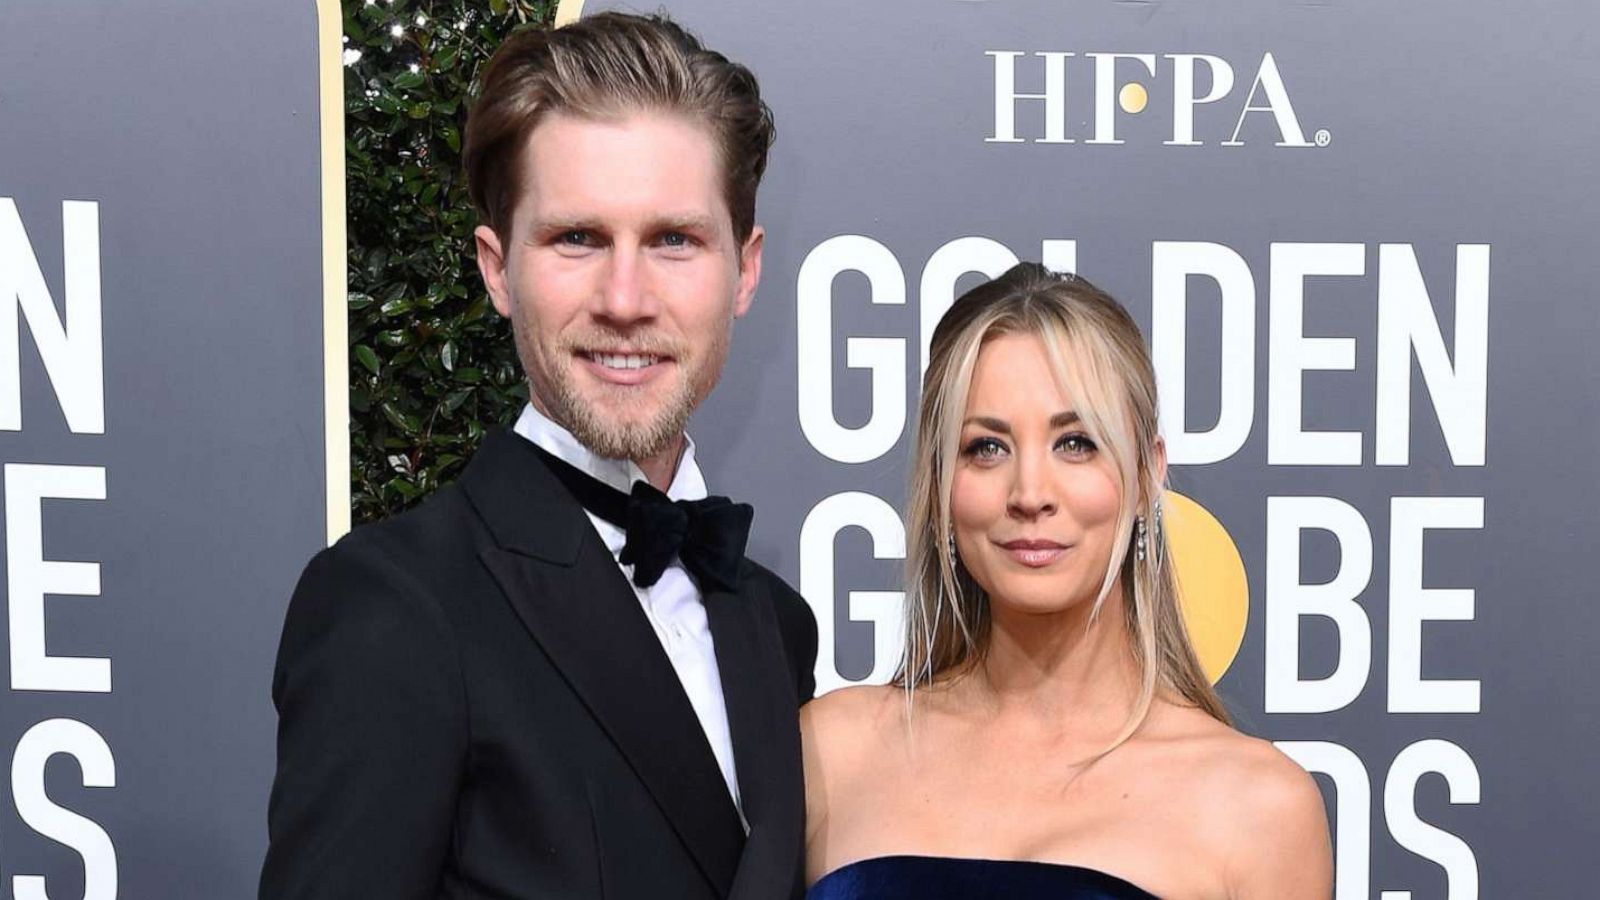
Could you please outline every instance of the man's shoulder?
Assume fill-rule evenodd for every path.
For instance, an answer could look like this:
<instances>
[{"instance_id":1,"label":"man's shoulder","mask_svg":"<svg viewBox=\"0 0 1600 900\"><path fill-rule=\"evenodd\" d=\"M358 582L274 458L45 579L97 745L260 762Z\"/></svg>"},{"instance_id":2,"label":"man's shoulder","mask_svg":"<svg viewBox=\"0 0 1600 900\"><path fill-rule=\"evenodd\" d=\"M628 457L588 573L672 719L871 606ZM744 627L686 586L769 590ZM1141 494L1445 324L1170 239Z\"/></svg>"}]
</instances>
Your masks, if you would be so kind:
<instances>
[{"instance_id":1,"label":"man's shoulder","mask_svg":"<svg viewBox=\"0 0 1600 900\"><path fill-rule=\"evenodd\" d=\"M814 666L817 653L819 636L816 618L809 604L787 582L767 568L746 558L744 576L747 584L757 584L759 593L769 598L784 647L792 669L798 699L803 703L811 698L815 690Z\"/></svg>"},{"instance_id":2,"label":"man's shoulder","mask_svg":"<svg viewBox=\"0 0 1600 900\"><path fill-rule=\"evenodd\" d=\"M458 488L452 485L442 488L416 507L378 521L358 525L330 546L315 554L307 563L299 579L292 608L316 609L321 613L351 615L367 607L395 612L405 607L431 608L437 606L437 596L452 583L459 584L465 568L477 565L478 529L473 523L474 513Z\"/></svg>"},{"instance_id":3,"label":"man's shoulder","mask_svg":"<svg viewBox=\"0 0 1600 900\"><path fill-rule=\"evenodd\" d=\"M434 559L464 543L470 547L470 537L477 531L473 526L476 515L460 488L453 483L440 489L416 506L391 516L356 526L324 552L338 558L361 558L386 557L402 568Z\"/></svg>"},{"instance_id":4,"label":"man's shoulder","mask_svg":"<svg viewBox=\"0 0 1600 900\"><path fill-rule=\"evenodd\" d=\"M801 617L814 623L814 616L809 605L803 598L787 581L765 566L746 557L742 575L745 581L756 586L760 593L771 598L773 605L781 617Z\"/></svg>"},{"instance_id":5,"label":"man's shoulder","mask_svg":"<svg viewBox=\"0 0 1600 900\"><path fill-rule=\"evenodd\" d=\"M742 577L758 584L763 588L769 591L799 597L786 581L764 565L746 556L743 560L743 568Z\"/></svg>"}]
</instances>

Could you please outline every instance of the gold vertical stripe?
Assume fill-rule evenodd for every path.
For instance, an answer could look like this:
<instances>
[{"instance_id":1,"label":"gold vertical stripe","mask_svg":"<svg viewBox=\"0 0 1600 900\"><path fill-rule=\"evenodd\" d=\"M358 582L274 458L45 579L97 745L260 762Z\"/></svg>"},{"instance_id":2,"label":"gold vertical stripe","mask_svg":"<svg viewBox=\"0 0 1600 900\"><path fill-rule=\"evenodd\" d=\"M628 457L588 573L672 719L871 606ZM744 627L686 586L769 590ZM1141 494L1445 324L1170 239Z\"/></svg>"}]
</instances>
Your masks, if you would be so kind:
<instances>
[{"instance_id":1,"label":"gold vertical stripe","mask_svg":"<svg viewBox=\"0 0 1600 900\"><path fill-rule=\"evenodd\" d=\"M554 25L559 28L578 20L582 14L584 0L559 0Z\"/></svg>"},{"instance_id":2,"label":"gold vertical stripe","mask_svg":"<svg viewBox=\"0 0 1600 900\"><path fill-rule=\"evenodd\" d=\"M351 529L348 353L345 162L343 107L342 15L339 0L316 0L318 23L318 46L320 101L320 130L324 368L324 386L326 457L327 540L331 544Z\"/></svg>"}]
</instances>

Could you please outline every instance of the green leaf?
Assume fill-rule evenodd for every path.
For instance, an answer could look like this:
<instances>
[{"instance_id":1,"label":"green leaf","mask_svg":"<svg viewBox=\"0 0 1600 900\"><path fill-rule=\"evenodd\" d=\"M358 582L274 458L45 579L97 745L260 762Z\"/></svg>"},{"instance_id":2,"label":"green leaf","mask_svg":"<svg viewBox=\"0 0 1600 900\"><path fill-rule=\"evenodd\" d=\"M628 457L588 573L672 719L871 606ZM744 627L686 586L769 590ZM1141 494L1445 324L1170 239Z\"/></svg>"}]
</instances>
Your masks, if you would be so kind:
<instances>
[{"instance_id":1,"label":"green leaf","mask_svg":"<svg viewBox=\"0 0 1600 900\"><path fill-rule=\"evenodd\" d=\"M471 388L452 392L446 396L443 404L443 408L446 413L453 413L474 393L474 389Z\"/></svg>"},{"instance_id":2,"label":"green leaf","mask_svg":"<svg viewBox=\"0 0 1600 900\"><path fill-rule=\"evenodd\" d=\"M386 401L381 408L386 418L397 427L410 434L417 432L421 427L420 422L415 415L404 412L393 401Z\"/></svg>"},{"instance_id":3,"label":"green leaf","mask_svg":"<svg viewBox=\"0 0 1600 900\"><path fill-rule=\"evenodd\" d=\"M367 345L356 345L353 350L353 354L359 362L375 376L379 374L381 366L377 354Z\"/></svg>"},{"instance_id":4,"label":"green leaf","mask_svg":"<svg viewBox=\"0 0 1600 900\"><path fill-rule=\"evenodd\" d=\"M521 20L548 27L557 4L543 0L392 0L368 5L366 0L342 0L347 47L362 50L362 59L343 70L348 256L347 306L352 374L350 389L351 495L356 522L397 514L454 475L489 427L512 421L527 397L511 334L492 309L474 263L472 230L479 224L461 176L462 112L469 104L473 79L502 40ZM392 455L406 459L406 472L397 474L387 461ZM409 32L403 41L393 40L389 29L398 22ZM429 18L420 26L413 21L419 11ZM412 62L427 69L410 73Z\"/></svg>"}]
</instances>

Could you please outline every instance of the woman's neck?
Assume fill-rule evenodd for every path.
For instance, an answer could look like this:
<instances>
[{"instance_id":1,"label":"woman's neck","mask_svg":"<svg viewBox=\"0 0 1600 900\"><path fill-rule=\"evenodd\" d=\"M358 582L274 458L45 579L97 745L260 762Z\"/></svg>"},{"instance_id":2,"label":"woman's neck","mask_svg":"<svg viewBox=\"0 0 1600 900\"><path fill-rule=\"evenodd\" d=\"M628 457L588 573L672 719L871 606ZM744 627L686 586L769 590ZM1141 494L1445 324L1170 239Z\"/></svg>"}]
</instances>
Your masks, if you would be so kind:
<instances>
[{"instance_id":1,"label":"woman's neck","mask_svg":"<svg viewBox=\"0 0 1600 900\"><path fill-rule=\"evenodd\" d=\"M1032 720L1037 727L1051 731L1067 730L1094 741L1103 731L1108 738L1119 732L1140 692L1140 677L1126 629L1120 582L1113 585L1097 617L1090 602L1048 615L1021 613L999 601L990 603L992 617L986 652L965 680L980 708L989 716L1023 723Z\"/></svg>"}]
</instances>

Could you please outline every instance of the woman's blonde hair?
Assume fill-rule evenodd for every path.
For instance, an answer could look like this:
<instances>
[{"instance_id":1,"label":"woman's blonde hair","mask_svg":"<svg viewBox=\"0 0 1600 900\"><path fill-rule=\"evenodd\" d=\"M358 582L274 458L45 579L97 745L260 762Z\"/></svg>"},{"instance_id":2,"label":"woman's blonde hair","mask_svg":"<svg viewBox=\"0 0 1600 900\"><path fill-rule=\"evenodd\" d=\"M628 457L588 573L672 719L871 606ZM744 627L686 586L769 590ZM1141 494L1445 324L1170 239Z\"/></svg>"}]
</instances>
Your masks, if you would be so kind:
<instances>
[{"instance_id":1,"label":"woman's blonde hair","mask_svg":"<svg viewBox=\"0 0 1600 900\"><path fill-rule=\"evenodd\" d=\"M1177 585L1158 516L1164 489L1157 455L1157 397L1153 367L1138 326L1117 301L1081 277L1055 274L1035 263L1023 263L958 298L934 330L921 399L907 514L907 625L904 657L897 681L908 689L931 685L947 676L962 674L981 662L989 642L990 599L955 555L949 501L970 384L980 350L987 341L1003 335L1030 334L1041 340L1062 391L1070 399L1090 439L1110 458L1122 501L1115 528L1127 538L1115 544L1091 617L1097 618L1120 573L1125 627L1141 679L1140 692L1112 748L1121 744L1141 726L1158 691L1196 706L1223 723L1231 721L1193 652L1179 609ZM1139 522L1144 523L1146 551L1142 560L1135 551Z\"/></svg>"}]
</instances>

